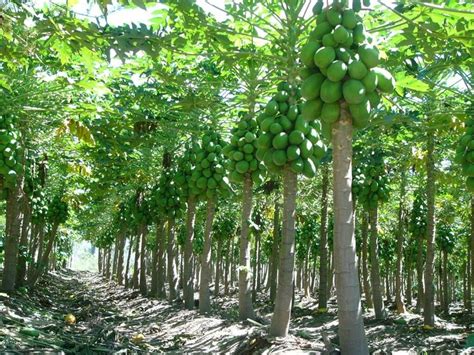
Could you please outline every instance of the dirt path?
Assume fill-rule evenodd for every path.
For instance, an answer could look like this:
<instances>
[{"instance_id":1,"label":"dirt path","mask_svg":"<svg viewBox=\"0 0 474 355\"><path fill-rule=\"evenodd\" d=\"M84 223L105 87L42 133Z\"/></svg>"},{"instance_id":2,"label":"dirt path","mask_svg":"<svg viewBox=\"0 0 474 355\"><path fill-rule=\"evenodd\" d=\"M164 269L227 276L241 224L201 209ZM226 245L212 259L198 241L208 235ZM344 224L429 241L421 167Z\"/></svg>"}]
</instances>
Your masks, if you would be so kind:
<instances>
[{"instance_id":1,"label":"dirt path","mask_svg":"<svg viewBox=\"0 0 474 355\"><path fill-rule=\"evenodd\" d=\"M317 354L325 351L321 335L324 331L336 349L338 344L336 309L333 303L326 314L315 314L316 305L313 299L298 299L295 305L290 335L286 340L265 337L272 309L266 302L257 304L262 326L237 320L238 306L236 296L214 298L212 316L207 317L199 315L197 311L187 311L179 304L143 298L136 290L126 290L112 282L106 282L95 273L65 271L45 277L36 290L20 292L9 297L0 293L0 353L13 353L36 350L43 355L47 349L57 354L61 350L66 353L77 354L161 352L176 352L235 353L244 354L278 352L301 352ZM470 324L463 316L455 313L450 322L438 320L438 328L431 331L421 330L422 320L419 315L409 314L402 317L391 315L384 321L375 321L370 314L366 315L365 323L371 349L391 353L397 351L432 351L455 350L460 353L466 346L469 329L461 324ZM75 325L65 325L64 315L68 313L74 314L77 320ZM24 327L33 327L39 331L39 336L25 335ZM143 341L137 341L139 334L143 334Z\"/></svg>"}]
</instances>

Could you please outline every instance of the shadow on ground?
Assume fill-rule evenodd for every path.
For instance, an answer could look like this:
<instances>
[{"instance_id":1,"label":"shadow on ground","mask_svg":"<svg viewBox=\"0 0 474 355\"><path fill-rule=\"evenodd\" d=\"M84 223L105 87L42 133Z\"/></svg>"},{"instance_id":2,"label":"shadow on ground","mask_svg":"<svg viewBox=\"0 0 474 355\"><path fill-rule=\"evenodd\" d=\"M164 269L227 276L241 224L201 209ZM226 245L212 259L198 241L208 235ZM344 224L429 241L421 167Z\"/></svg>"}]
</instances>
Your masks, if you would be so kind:
<instances>
[{"instance_id":1,"label":"shadow on ground","mask_svg":"<svg viewBox=\"0 0 474 355\"><path fill-rule=\"evenodd\" d=\"M13 354L20 352L36 353L59 352L78 354L161 352L175 353L190 352L249 354L282 352L301 353L328 353L321 335L326 334L333 347L338 349L336 304L331 303L327 313L317 314L317 305L313 299L298 297L294 307L290 335L287 339L274 339L266 336L272 309L262 293L257 307L260 323L238 322L237 295L213 298L213 313L208 316L202 316L196 311L185 310L181 302L172 303L142 297L137 290L127 290L93 273L68 270L50 275L44 278L34 291L23 289L11 295L0 294L0 352ZM365 313L365 324L371 350L381 354L403 351L437 353L449 350L459 352L465 350L471 320L454 308L450 321L438 319L436 329L429 331L422 330L422 317L411 313L401 316L390 315L385 321L376 321L371 313ZM75 314L76 324L67 326L63 317L69 313Z\"/></svg>"}]
</instances>

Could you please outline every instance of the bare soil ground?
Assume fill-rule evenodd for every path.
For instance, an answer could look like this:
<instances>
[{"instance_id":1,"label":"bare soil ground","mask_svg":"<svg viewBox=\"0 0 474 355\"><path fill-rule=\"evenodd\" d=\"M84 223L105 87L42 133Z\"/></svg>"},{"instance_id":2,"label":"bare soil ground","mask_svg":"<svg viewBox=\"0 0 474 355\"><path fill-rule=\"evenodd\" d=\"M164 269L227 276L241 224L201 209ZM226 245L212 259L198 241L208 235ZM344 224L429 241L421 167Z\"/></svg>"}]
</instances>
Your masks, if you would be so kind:
<instances>
[{"instance_id":1,"label":"bare soil ground","mask_svg":"<svg viewBox=\"0 0 474 355\"><path fill-rule=\"evenodd\" d=\"M170 303L143 297L135 290L127 290L93 273L69 271L62 271L45 277L34 290L23 289L11 295L0 294L0 353L5 354L31 353L44 354L97 354L106 353L127 354L153 352L179 353L188 352L249 354L272 353L297 353L328 354L328 340L335 354L338 348L337 327L337 310L333 300L327 313L318 315L316 300L296 296L289 337L283 340L266 336L271 317L272 308L263 294L259 296L260 301L257 305L260 323L242 322L238 321L238 310L237 295L214 298L212 315L202 316L196 311L185 310L181 302ZM389 308L388 318L383 321L376 321L371 313L365 313L365 324L371 352L379 354L406 353L430 353L435 354L474 353L473 319L454 306L448 320L437 319L437 327L431 331L422 330L422 316L411 313L400 316L393 314ZM67 326L63 317L69 313L75 314L76 324ZM29 328L35 328L40 334L31 333ZM322 334L327 334L326 346L323 341Z\"/></svg>"}]
</instances>

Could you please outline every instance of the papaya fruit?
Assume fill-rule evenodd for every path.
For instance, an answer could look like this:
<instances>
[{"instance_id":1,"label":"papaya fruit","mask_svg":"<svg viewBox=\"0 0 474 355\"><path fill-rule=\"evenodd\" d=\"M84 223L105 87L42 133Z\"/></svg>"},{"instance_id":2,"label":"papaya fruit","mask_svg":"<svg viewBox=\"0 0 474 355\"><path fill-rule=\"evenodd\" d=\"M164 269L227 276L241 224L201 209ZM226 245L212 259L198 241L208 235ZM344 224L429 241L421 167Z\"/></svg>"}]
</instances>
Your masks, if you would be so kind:
<instances>
[{"instance_id":1,"label":"papaya fruit","mask_svg":"<svg viewBox=\"0 0 474 355\"><path fill-rule=\"evenodd\" d=\"M314 63L320 68L325 68L335 60L336 54L334 48L330 47L321 47L315 52L314 57Z\"/></svg>"},{"instance_id":2,"label":"papaya fruit","mask_svg":"<svg viewBox=\"0 0 474 355\"><path fill-rule=\"evenodd\" d=\"M343 96L346 102L350 104L359 104L364 100L366 92L365 88L361 81L352 79L350 79L343 84L342 90Z\"/></svg>"}]
</instances>

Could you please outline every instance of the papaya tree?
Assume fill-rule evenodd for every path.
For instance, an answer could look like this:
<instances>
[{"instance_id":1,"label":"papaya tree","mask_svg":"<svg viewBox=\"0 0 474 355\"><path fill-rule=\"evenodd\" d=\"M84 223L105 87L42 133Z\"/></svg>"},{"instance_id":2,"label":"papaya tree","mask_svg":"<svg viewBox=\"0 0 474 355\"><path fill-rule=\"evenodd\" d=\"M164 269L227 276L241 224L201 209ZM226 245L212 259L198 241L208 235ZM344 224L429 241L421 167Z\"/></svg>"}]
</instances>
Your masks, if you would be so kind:
<instances>
[{"instance_id":1,"label":"papaya tree","mask_svg":"<svg viewBox=\"0 0 474 355\"><path fill-rule=\"evenodd\" d=\"M332 139L333 151L333 194L335 217L334 253L339 322L339 334L342 352L349 352L354 354L367 353L367 345L363 325L356 258L352 193L352 136L354 128L363 128L369 122L370 111L379 104L379 92L390 93L394 88L393 77L385 70L378 67L380 56L377 48L369 43L361 17L356 14L361 8L360 0L353 2L353 9L348 9L346 1L336 1L330 6L323 9L323 1L319 0L313 9L316 16L316 26L301 51L301 60L305 67L302 72L303 77L302 94L306 101L303 112L315 119L320 119L325 136Z\"/></svg>"},{"instance_id":2,"label":"papaya tree","mask_svg":"<svg viewBox=\"0 0 474 355\"><path fill-rule=\"evenodd\" d=\"M224 157L222 151L225 144L219 134L211 130L206 130L203 135L200 144L195 144L194 149L196 156L195 164L192 168L191 177L189 183L191 189L199 199L206 200L206 218L203 245L203 251L201 255L200 283L199 288L199 310L202 314L210 312L211 308L209 287L211 275L211 240L212 228L218 195L221 193L225 194L229 192L229 187L225 169Z\"/></svg>"},{"instance_id":3,"label":"papaya tree","mask_svg":"<svg viewBox=\"0 0 474 355\"><path fill-rule=\"evenodd\" d=\"M363 164L360 170L361 173L356 176L352 192L358 196L358 200L368 213L370 229L369 249L370 251L370 261L371 265L370 274L372 293L372 298L376 319L380 319L384 318L383 308L382 287L380 277L380 270L378 250L378 208L379 204L388 200L388 182L386 169L382 152L370 151L361 154L367 154L361 164Z\"/></svg>"},{"instance_id":4,"label":"papaya tree","mask_svg":"<svg viewBox=\"0 0 474 355\"><path fill-rule=\"evenodd\" d=\"M228 159L228 166L230 181L243 186L242 193L241 234L240 239L239 280L239 317L244 320L248 318L255 319L255 314L253 309L250 282L250 246L249 242L253 200L252 194L255 185L258 186L262 181L262 175L264 172L263 164L258 160L256 154L258 146L257 136L258 134L258 126L254 111L255 109L255 99L248 113L244 112L240 113L240 119L236 127L232 129L231 143L224 148L224 153ZM251 88L252 92L251 95L255 98L255 88ZM251 84L255 86L255 81Z\"/></svg>"}]
</instances>

